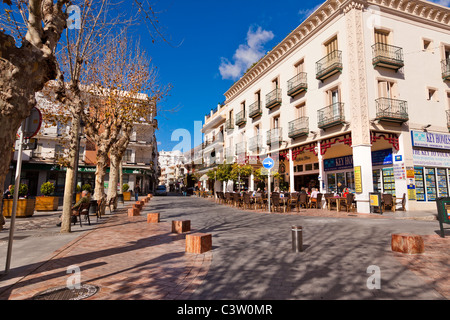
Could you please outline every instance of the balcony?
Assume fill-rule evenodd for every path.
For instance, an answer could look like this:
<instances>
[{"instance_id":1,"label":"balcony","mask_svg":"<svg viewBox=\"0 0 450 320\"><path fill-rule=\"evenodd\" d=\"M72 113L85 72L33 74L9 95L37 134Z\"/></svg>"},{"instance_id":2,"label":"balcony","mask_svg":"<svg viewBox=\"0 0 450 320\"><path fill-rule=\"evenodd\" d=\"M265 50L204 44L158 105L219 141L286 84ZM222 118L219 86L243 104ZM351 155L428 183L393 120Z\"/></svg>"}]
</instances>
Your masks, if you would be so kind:
<instances>
[{"instance_id":1,"label":"balcony","mask_svg":"<svg viewBox=\"0 0 450 320\"><path fill-rule=\"evenodd\" d=\"M289 131L288 135L291 139L295 139L299 137L308 135L309 131L309 117L301 117L293 121L289 122Z\"/></svg>"},{"instance_id":2,"label":"balcony","mask_svg":"<svg viewBox=\"0 0 450 320\"><path fill-rule=\"evenodd\" d=\"M268 130L266 135L267 140L266 141L267 145L279 144L282 140L282 128L273 128L275 129Z\"/></svg>"},{"instance_id":3,"label":"balcony","mask_svg":"<svg viewBox=\"0 0 450 320\"><path fill-rule=\"evenodd\" d=\"M226 120L225 128L227 132L231 131L235 128L234 127L233 117L230 118Z\"/></svg>"},{"instance_id":4,"label":"balcony","mask_svg":"<svg viewBox=\"0 0 450 320\"><path fill-rule=\"evenodd\" d=\"M393 69L397 71L404 66L403 54L403 50L402 48L382 43L377 43L372 46L373 58L372 62L374 67L382 67L386 68Z\"/></svg>"},{"instance_id":5,"label":"balcony","mask_svg":"<svg viewBox=\"0 0 450 320\"><path fill-rule=\"evenodd\" d=\"M282 92L280 88L278 88L266 95L266 108L271 109L281 105L282 101Z\"/></svg>"},{"instance_id":6,"label":"balcony","mask_svg":"<svg viewBox=\"0 0 450 320\"><path fill-rule=\"evenodd\" d=\"M307 73L302 72L304 73L300 73L288 81L288 90L287 94L292 97L293 97L303 92L307 91Z\"/></svg>"},{"instance_id":7,"label":"balcony","mask_svg":"<svg viewBox=\"0 0 450 320\"><path fill-rule=\"evenodd\" d=\"M246 153L246 145L245 141L243 142L237 143L236 146L236 154L241 154Z\"/></svg>"},{"instance_id":8,"label":"balcony","mask_svg":"<svg viewBox=\"0 0 450 320\"><path fill-rule=\"evenodd\" d=\"M236 120L235 124L238 126L240 126L246 124L246 119L245 112L244 110L236 114Z\"/></svg>"},{"instance_id":9,"label":"balcony","mask_svg":"<svg viewBox=\"0 0 450 320\"><path fill-rule=\"evenodd\" d=\"M446 60L441 61L442 73L442 77L444 81L450 81L450 59L446 59Z\"/></svg>"},{"instance_id":10,"label":"balcony","mask_svg":"<svg viewBox=\"0 0 450 320\"><path fill-rule=\"evenodd\" d=\"M318 110L318 127L322 129L330 128L331 127L345 123L344 108L344 104L339 102L333 104L322 109Z\"/></svg>"},{"instance_id":11,"label":"balcony","mask_svg":"<svg viewBox=\"0 0 450 320\"><path fill-rule=\"evenodd\" d=\"M253 152L259 152L262 148L262 141L261 136L257 135L259 136L255 136L249 139L248 144L248 149Z\"/></svg>"},{"instance_id":12,"label":"balcony","mask_svg":"<svg viewBox=\"0 0 450 320\"><path fill-rule=\"evenodd\" d=\"M380 121L385 121L399 123L403 123L408 121L409 119L407 107L407 102L405 101L387 98L380 98L376 100L376 119Z\"/></svg>"},{"instance_id":13,"label":"balcony","mask_svg":"<svg viewBox=\"0 0 450 320\"><path fill-rule=\"evenodd\" d=\"M448 110L446 111L447 117L447 126L450 133L450 110Z\"/></svg>"},{"instance_id":14,"label":"balcony","mask_svg":"<svg viewBox=\"0 0 450 320\"><path fill-rule=\"evenodd\" d=\"M342 72L343 67L342 60L342 52L338 50L335 50L317 62L316 63L316 79L323 81L326 79L339 72Z\"/></svg>"},{"instance_id":15,"label":"balcony","mask_svg":"<svg viewBox=\"0 0 450 320\"><path fill-rule=\"evenodd\" d=\"M257 117L262 115L261 103L260 101L256 101L256 102L250 105L249 108L249 117L253 119Z\"/></svg>"}]
</instances>

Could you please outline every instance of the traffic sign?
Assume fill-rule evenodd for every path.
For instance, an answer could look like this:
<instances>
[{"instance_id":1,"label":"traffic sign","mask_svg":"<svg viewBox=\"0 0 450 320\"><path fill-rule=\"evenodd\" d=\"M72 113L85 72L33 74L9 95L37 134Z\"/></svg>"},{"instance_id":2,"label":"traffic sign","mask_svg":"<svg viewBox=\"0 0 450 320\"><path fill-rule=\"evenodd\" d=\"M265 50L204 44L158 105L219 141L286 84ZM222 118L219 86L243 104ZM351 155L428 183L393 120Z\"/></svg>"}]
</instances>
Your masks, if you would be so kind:
<instances>
[{"instance_id":1,"label":"traffic sign","mask_svg":"<svg viewBox=\"0 0 450 320\"><path fill-rule=\"evenodd\" d=\"M25 123L26 124L22 127L23 131L24 139L29 139L35 136L39 131L41 127L42 121L42 116L40 110L35 107L31 110L31 112L30 116L26 118Z\"/></svg>"},{"instance_id":2,"label":"traffic sign","mask_svg":"<svg viewBox=\"0 0 450 320\"><path fill-rule=\"evenodd\" d=\"M263 160L262 164L265 169L271 170L274 166L274 164L275 164L273 159L269 157L268 157Z\"/></svg>"}]
</instances>

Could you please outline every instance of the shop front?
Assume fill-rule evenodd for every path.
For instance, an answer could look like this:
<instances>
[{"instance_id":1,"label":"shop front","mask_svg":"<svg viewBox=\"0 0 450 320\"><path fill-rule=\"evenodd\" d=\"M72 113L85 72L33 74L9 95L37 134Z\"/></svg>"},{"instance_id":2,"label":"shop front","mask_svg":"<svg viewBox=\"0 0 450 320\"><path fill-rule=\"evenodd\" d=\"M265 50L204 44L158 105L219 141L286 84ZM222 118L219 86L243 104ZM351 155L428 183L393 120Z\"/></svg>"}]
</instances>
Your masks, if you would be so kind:
<instances>
[{"instance_id":1,"label":"shop front","mask_svg":"<svg viewBox=\"0 0 450 320\"><path fill-rule=\"evenodd\" d=\"M432 203L432 207L435 208L435 202L438 197L448 197L450 193L449 187L450 183L450 134L437 133L417 131L411 131L414 171L414 179L415 195L418 208L431 208L430 203Z\"/></svg>"}]
</instances>

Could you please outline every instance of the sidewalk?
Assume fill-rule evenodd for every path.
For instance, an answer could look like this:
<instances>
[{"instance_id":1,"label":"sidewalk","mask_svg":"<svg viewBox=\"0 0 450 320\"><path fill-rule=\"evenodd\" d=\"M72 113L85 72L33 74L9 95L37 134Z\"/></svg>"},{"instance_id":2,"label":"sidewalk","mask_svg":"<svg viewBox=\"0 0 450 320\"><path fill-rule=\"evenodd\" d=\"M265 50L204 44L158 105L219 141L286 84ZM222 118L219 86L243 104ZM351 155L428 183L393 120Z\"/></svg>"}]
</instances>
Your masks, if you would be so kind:
<instances>
[{"instance_id":1,"label":"sidewalk","mask_svg":"<svg viewBox=\"0 0 450 320\"><path fill-rule=\"evenodd\" d=\"M47 251L45 259L12 269L9 275L0 279L0 300L29 299L41 292L51 288L65 287L72 273L67 273L69 267L76 266L81 270L81 282L96 286L101 289L90 299L107 300L120 300L135 299L139 300L162 299L187 299L207 272L211 257L211 252L201 255L185 254L184 235L171 234L171 223L163 221L158 224L147 224L146 215L151 205L145 204L140 217L128 217L126 212L133 202L129 202L104 219L101 223L96 224L95 219L91 219L92 227L83 224L83 231L76 225L72 237L46 235L45 249L52 250L47 246L56 239L56 247L63 242L67 242L49 256ZM52 229L50 220L55 220L47 216L40 221L47 221L47 225ZM36 236L44 234L41 229L34 229ZM32 240L31 237L20 241ZM20 251L15 246L13 251ZM34 250L25 248L24 251ZM15 233L19 236L20 231Z\"/></svg>"}]
</instances>

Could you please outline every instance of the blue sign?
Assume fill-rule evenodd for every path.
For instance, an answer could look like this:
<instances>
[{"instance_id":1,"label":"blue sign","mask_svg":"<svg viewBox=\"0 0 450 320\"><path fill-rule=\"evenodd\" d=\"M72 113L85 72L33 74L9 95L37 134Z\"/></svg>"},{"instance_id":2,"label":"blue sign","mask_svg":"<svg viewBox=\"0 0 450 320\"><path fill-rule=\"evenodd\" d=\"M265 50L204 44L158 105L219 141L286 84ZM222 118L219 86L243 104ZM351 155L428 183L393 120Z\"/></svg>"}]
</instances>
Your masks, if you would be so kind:
<instances>
[{"instance_id":1,"label":"blue sign","mask_svg":"<svg viewBox=\"0 0 450 320\"><path fill-rule=\"evenodd\" d=\"M352 154L347 156L339 157L338 158L326 159L324 161L324 171L332 171L349 169L353 169L353 158ZM393 164L393 158L391 149L386 149L384 150L372 151L372 166L382 165L386 165Z\"/></svg>"},{"instance_id":2,"label":"blue sign","mask_svg":"<svg viewBox=\"0 0 450 320\"><path fill-rule=\"evenodd\" d=\"M274 166L274 160L269 157L267 158L265 158L262 163L263 167L268 170L272 169Z\"/></svg>"},{"instance_id":3,"label":"blue sign","mask_svg":"<svg viewBox=\"0 0 450 320\"><path fill-rule=\"evenodd\" d=\"M392 158L393 159L392 153L392 149L385 149L383 150L373 151L372 154L372 165L375 166L380 165L384 165L393 164Z\"/></svg>"},{"instance_id":4,"label":"blue sign","mask_svg":"<svg viewBox=\"0 0 450 320\"><path fill-rule=\"evenodd\" d=\"M412 147L419 147L439 149L446 149L446 150L450 149L450 134L438 133L425 132L419 131L411 131L412 143Z\"/></svg>"}]
</instances>

